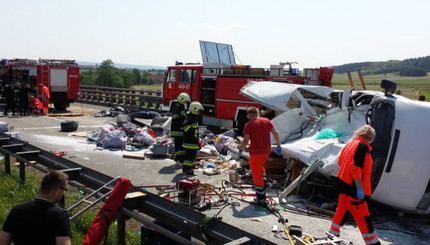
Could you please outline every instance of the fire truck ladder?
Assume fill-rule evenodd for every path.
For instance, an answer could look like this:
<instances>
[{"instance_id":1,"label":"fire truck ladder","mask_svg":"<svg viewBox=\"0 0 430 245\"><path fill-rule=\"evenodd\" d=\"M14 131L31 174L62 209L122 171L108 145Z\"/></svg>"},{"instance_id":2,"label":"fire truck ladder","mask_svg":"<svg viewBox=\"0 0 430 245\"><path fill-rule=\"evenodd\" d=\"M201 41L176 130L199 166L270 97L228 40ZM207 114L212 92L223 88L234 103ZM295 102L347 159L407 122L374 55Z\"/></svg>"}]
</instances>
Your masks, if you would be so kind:
<instances>
[{"instance_id":1,"label":"fire truck ladder","mask_svg":"<svg viewBox=\"0 0 430 245\"><path fill-rule=\"evenodd\" d=\"M118 227L118 244L125 244L125 217L128 216L153 229L157 232L181 244L195 244L190 241L154 223L135 211L140 212L149 216L156 220L182 231L196 239L208 244L253 244L251 245L275 244L258 236L228 224L186 207L178 204L136 187L131 187L128 193L143 193L131 198L126 198L117 219ZM109 187L114 187L115 178L106 175L64 158L55 155L49 152L18 139L11 137L4 133L0 132L0 153L4 155L5 172L10 175L10 156L16 158L20 163L19 169L21 182L25 182L25 165L27 164L43 172L50 170L60 170L66 172L69 177L69 184L85 190L89 193L89 190L96 190L91 194L98 197L105 195L110 191ZM30 164L35 161L38 164Z\"/></svg>"}]
</instances>

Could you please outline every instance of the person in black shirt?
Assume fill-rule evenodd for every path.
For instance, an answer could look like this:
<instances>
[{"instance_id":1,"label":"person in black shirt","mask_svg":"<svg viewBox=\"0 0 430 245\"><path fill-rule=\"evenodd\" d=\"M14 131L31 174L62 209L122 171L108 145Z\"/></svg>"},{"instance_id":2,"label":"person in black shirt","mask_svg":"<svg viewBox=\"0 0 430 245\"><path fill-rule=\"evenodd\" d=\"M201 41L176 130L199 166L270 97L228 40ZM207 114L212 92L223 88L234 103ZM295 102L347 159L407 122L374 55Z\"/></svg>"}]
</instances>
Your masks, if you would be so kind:
<instances>
[{"instance_id":1,"label":"person in black shirt","mask_svg":"<svg viewBox=\"0 0 430 245\"><path fill-rule=\"evenodd\" d=\"M29 109L28 104L29 106L29 94L31 91L29 84L24 84L23 86L19 88L18 96L19 100L19 108L20 114L21 116L26 115Z\"/></svg>"},{"instance_id":2,"label":"person in black shirt","mask_svg":"<svg viewBox=\"0 0 430 245\"><path fill-rule=\"evenodd\" d=\"M2 232L0 236L0 245L10 245L12 241L16 245L40 244L47 245L71 245L70 239L71 235L70 223L70 219L67 211L55 206L62 198L67 188L67 175L60 171L51 171L44 176L41 185L40 196L34 200L23 203L16 206L12 209L5 221Z\"/></svg>"}]
</instances>

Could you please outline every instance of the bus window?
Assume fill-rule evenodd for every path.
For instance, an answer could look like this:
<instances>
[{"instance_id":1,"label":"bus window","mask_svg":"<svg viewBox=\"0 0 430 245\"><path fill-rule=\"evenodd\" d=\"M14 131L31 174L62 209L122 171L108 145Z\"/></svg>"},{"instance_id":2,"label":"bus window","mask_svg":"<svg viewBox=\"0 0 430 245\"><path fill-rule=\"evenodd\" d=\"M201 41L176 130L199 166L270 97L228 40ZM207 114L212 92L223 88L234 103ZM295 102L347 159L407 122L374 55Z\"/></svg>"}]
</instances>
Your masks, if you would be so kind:
<instances>
[{"instance_id":1,"label":"bus window","mask_svg":"<svg viewBox=\"0 0 430 245\"><path fill-rule=\"evenodd\" d=\"M169 72L167 76L167 82L171 83L175 83L176 81L176 70L172 69L173 70L169 70Z\"/></svg>"}]
</instances>

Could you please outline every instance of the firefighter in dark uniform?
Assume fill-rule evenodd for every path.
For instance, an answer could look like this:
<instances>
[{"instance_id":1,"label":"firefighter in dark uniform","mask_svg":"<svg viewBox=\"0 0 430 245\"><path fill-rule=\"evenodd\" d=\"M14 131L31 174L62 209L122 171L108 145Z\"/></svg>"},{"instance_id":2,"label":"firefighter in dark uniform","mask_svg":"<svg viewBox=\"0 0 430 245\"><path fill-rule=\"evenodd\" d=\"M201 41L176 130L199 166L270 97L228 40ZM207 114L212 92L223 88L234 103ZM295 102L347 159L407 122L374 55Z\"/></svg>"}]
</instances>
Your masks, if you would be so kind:
<instances>
[{"instance_id":1,"label":"firefighter in dark uniform","mask_svg":"<svg viewBox=\"0 0 430 245\"><path fill-rule=\"evenodd\" d=\"M185 155L183 165L183 173L194 175L194 171L193 171L195 163L197 151L200 149L199 138L198 126L199 120L199 113L204 109L201 103L194 101L189 105L189 111L187 111L183 126L184 138L183 147L185 150Z\"/></svg>"},{"instance_id":2,"label":"firefighter in dark uniform","mask_svg":"<svg viewBox=\"0 0 430 245\"><path fill-rule=\"evenodd\" d=\"M15 91L14 87L9 84L7 84L5 85L4 94L6 104L4 114L6 116L8 115L8 111L11 110L13 114L11 115L15 116L15 110L16 98Z\"/></svg>"},{"instance_id":3,"label":"firefighter in dark uniform","mask_svg":"<svg viewBox=\"0 0 430 245\"><path fill-rule=\"evenodd\" d=\"M186 93L180 93L177 99L178 103L175 104L171 112L172 114L172 118L170 135L173 137L175 145L175 153L174 158L177 167L181 167L183 163L185 152L182 146L183 142L183 138L184 134L182 129L185 117L186 110L187 104L191 103L190 96Z\"/></svg>"},{"instance_id":4,"label":"firefighter in dark uniform","mask_svg":"<svg viewBox=\"0 0 430 245\"><path fill-rule=\"evenodd\" d=\"M367 201L371 196L371 179L373 160L370 153L373 148L369 145L375 139L375 130L369 125L365 125L356 131L354 135L354 139L346 144L341 153L338 161L340 168L338 174L338 183L337 187L339 194L338 206L329 231L332 235L340 236L340 229L345 223L347 219L347 213L352 213L354 219L358 226L366 245L380 245L378 236L374 230L369 211Z\"/></svg>"}]
</instances>

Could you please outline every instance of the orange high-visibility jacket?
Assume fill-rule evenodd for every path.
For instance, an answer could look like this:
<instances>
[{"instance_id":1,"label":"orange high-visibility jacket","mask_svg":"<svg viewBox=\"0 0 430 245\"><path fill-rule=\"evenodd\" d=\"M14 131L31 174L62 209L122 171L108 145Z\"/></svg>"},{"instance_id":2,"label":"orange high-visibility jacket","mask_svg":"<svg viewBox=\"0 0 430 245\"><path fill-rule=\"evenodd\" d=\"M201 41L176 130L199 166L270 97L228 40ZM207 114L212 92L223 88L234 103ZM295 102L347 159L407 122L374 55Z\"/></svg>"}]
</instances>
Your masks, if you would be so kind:
<instances>
[{"instance_id":1,"label":"orange high-visibility jacket","mask_svg":"<svg viewBox=\"0 0 430 245\"><path fill-rule=\"evenodd\" d=\"M46 98L49 99L50 99L50 92L47 86L43 86L42 91L42 98L45 98L45 94L46 94Z\"/></svg>"},{"instance_id":2,"label":"orange high-visibility jacket","mask_svg":"<svg viewBox=\"0 0 430 245\"><path fill-rule=\"evenodd\" d=\"M361 179L363 187L364 194L369 197L371 196L371 176L372 172L373 160L370 153L373 148L361 137L357 136L356 138L349 142L347 144L343 149L339 157L338 163L340 167L337 177L340 179L340 186L339 191L352 197L356 197L356 187L354 179Z\"/></svg>"}]
</instances>

